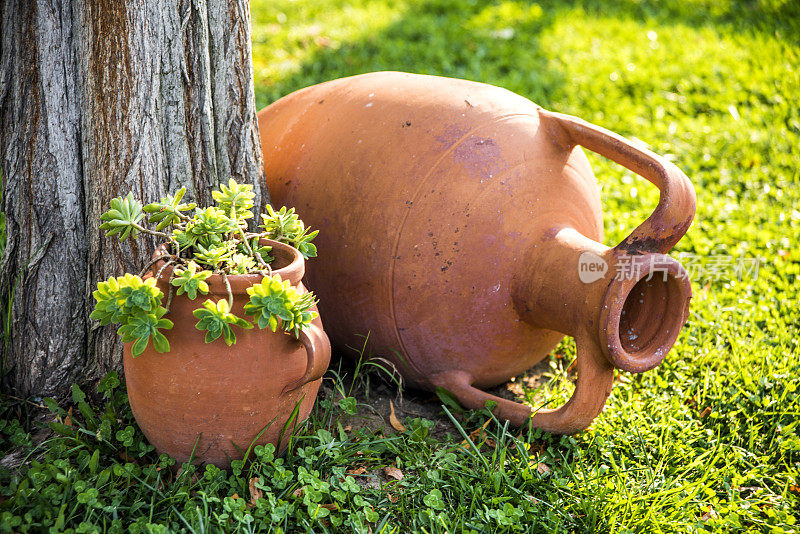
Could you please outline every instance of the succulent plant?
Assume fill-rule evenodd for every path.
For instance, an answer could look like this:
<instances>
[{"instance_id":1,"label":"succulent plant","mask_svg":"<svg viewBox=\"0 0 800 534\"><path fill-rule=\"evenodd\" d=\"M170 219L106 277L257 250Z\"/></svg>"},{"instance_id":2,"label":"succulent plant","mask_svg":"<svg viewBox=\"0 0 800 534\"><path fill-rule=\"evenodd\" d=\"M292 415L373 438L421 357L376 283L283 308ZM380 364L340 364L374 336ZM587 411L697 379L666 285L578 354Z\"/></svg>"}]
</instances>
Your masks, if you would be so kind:
<instances>
[{"instance_id":1,"label":"succulent plant","mask_svg":"<svg viewBox=\"0 0 800 534\"><path fill-rule=\"evenodd\" d=\"M180 202L186 192L186 188L182 187L175 195L168 195L157 202L146 205L143 209L143 212L151 214L147 222L157 223L156 230L161 230L170 225L176 224L183 220L188 220L188 217L181 212L186 211L190 211L196 207L196 203L191 203L181 204Z\"/></svg>"},{"instance_id":2,"label":"succulent plant","mask_svg":"<svg viewBox=\"0 0 800 534\"><path fill-rule=\"evenodd\" d=\"M100 229L105 230L108 236L112 236L117 235L122 242L129 237L136 238L141 228L138 223L144 218L142 204L134 198L131 191L126 197L118 197L111 200L109 210L101 215L101 221L105 221L100 225Z\"/></svg>"},{"instance_id":3,"label":"succulent plant","mask_svg":"<svg viewBox=\"0 0 800 534\"><path fill-rule=\"evenodd\" d=\"M121 240L138 237L140 233L150 234L168 242L165 253L152 262L164 260L155 277L145 279L129 274L100 282L94 294L96 305L90 316L102 325L117 323L124 342L133 342L133 356L141 355L151 339L156 350L163 353L169 350L169 342L161 331L173 327L172 322L166 318L174 289L179 296L184 294L193 301L200 294L209 294L208 278L214 274L221 274L228 291L228 300L207 300L193 312L198 319L197 328L206 332L206 343L221 338L230 346L237 339L231 327L253 328L251 323L230 313L232 298L227 276L271 272L271 246L261 244L262 239L270 239L293 245L306 258L315 257L318 251L311 241L319 233L306 228L293 209L266 207L267 213L261 215L261 233L247 232L248 221L253 218L254 195L251 185L238 183L232 179L211 194L217 206L198 208L194 202L183 202L186 192L185 188L144 206L132 194L112 199L109 210L101 216L101 227L108 236L117 236ZM278 275L263 277L262 282L247 289L250 298L245 312L254 316L260 328L280 329L297 337L317 315L312 309L316 302L313 293L302 293ZM166 307L162 305L164 295L155 283L166 265L173 265ZM154 230L141 225L146 215Z\"/></svg>"},{"instance_id":4,"label":"succulent plant","mask_svg":"<svg viewBox=\"0 0 800 534\"><path fill-rule=\"evenodd\" d=\"M275 332L280 325L284 331L299 335L299 331L308 326L319 314L310 310L316 302L312 292L302 293L292 286L289 280L282 280L279 274L265 277L261 283L255 284L246 290L251 299L244 307L246 315L252 315L260 329L269 328Z\"/></svg>"},{"instance_id":5,"label":"succulent plant","mask_svg":"<svg viewBox=\"0 0 800 534\"><path fill-rule=\"evenodd\" d=\"M173 323L169 320L163 318L167 311L161 304L163 293L156 287L154 277L143 280L138 276L127 274L121 277L111 278L98 284L98 289L92 293L97 305L89 317L99 321L101 325L107 325L113 322L121 325L118 331L126 342L134 342L132 352L134 356L138 356L144 351L151 336L156 350L160 352L169 351L169 343L159 329L172 329Z\"/></svg>"},{"instance_id":6,"label":"succulent plant","mask_svg":"<svg viewBox=\"0 0 800 534\"><path fill-rule=\"evenodd\" d=\"M245 329L250 329L254 326L247 321L231 313L228 302L221 298L216 304L212 300L207 300L203 303L202 308L196 309L193 313L196 318L200 319L196 325L197 329L206 331L205 339L206 343L210 343L221 336L228 346L232 345L236 340L236 335L231 329L231 325L235 325Z\"/></svg>"},{"instance_id":7,"label":"succulent plant","mask_svg":"<svg viewBox=\"0 0 800 534\"><path fill-rule=\"evenodd\" d=\"M171 284L177 288L177 295L185 294L193 301L196 297L198 291L206 295L209 291L209 285L204 281L212 275L211 271L205 270L197 271L198 265L193 261L189 261L187 268L176 268L174 274Z\"/></svg>"},{"instance_id":8,"label":"succulent plant","mask_svg":"<svg viewBox=\"0 0 800 534\"><path fill-rule=\"evenodd\" d=\"M254 193L252 193L252 185L246 184L239 184L231 178L227 187L223 184L220 185L220 191L213 191L212 196L219 208L235 220L248 219L253 217L253 213L250 210L253 206Z\"/></svg>"},{"instance_id":9,"label":"succulent plant","mask_svg":"<svg viewBox=\"0 0 800 534\"><path fill-rule=\"evenodd\" d=\"M262 222L261 227L268 238L288 243L298 249L305 259L317 256L317 248L310 242L318 235L319 231L309 231L299 217L295 212L294 208L288 209L284 207L277 211L268 205L266 214L261 214Z\"/></svg>"}]
</instances>

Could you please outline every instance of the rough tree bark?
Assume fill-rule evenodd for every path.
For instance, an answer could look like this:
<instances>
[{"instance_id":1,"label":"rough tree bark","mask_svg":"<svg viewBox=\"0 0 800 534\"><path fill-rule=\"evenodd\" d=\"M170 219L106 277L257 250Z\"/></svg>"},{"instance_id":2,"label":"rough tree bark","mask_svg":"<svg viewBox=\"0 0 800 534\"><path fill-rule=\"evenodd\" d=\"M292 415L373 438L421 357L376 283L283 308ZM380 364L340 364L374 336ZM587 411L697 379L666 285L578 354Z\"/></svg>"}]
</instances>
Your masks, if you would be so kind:
<instances>
[{"instance_id":1,"label":"rough tree bark","mask_svg":"<svg viewBox=\"0 0 800 534\"><path fill-rule=\"evenodd\" d=\"M269 201L264 184L253 88L249 0L0 0L0 157L4 192L2 206L7 222L7 244L0 271L0 298L11 305L1 348L7 384L19 394L60 396L73 381L88 381L121 364L121 345L112 327L99 328L87 319L93 304L91 293L98 280L125 272L139 272L156 244L144 238L136 243L106 239L98 229L99 217L112 198L131 191L146 203L186 185L190 197L208 203L211 190L230 177L255 185L257 207Z\"/></svg>"}]
</instances>

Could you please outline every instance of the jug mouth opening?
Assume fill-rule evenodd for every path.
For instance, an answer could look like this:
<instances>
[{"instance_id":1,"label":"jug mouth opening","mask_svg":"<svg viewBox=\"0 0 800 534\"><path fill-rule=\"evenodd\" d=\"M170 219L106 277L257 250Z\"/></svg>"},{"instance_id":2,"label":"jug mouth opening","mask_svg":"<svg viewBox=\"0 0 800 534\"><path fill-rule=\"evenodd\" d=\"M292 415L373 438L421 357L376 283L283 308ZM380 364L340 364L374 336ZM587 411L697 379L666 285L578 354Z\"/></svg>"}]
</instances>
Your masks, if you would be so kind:
<instances>
[{"instance_id":1,"label":"jug mouth opening","mask_svg":"<svg viewBox=\"0 0 800 534\"><path fill-rule=\"evenodd\" d=\"M688 308L691 297L691 285L686 272L680 264L669 256L657 254L647 254L635 258L634 263L636 276L613 280L607 292L601 317L601 344L606 357L618 368L632 372L644 372L659 365L675 342L688 315Z\"/></svg>"}]
</instances>

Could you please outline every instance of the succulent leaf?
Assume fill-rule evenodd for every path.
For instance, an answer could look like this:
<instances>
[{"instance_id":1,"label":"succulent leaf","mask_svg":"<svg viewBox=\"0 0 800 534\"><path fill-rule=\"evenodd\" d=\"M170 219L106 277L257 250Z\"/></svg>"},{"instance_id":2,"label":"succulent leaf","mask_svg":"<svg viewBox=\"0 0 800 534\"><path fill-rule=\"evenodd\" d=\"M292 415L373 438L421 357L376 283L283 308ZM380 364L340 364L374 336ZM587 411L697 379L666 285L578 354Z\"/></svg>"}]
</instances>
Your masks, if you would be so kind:
<instances>
[{"instance_id":1,"label":"succulent leaf","mask_svg":"<svg viewBox=\"0 0 800 534\"><path fill-rule=\"evenodd\" d=\"M196 246L195 259L199 262L209 265L215 270L223 264L231 260L234 253L234 247L232 242L226 242L220 245L210 247L207 249L198 243Z\"/></svg>"},{"instance_id":2,"label":"succulent leaf","mask_svg":"<svg viewBox=\"0 0 800 534\"><path fill-rule=\"evenodd\" d=\"M144 207L131 193L112 199L109 210L101 215L101 228L109 236L116 236L121 240L146 232L169 240L176 267L170 282L179 295L186 294L190 299L211 292L207 280L214 270L229 274L247 274L259 270L264 262L270 263L272 247L261 245L261 239L268 237L295 246L305 258L317 256L317 250L312 241L319 233L306 228L293 209L282 208L277 211L270 206L262 217L264 234L245 234L246 219L253 217L254 194L251 185L238 183L232 179L211 194L218 206L201 209L194 203L182 201L186 194L185 187ZM143 279L130 273L99 282L93 296L97 302L90 316L102 325L120 324L118 332L126 343L131 343L134 357L145 351L151 339L156 350L162 352L169 351L169 341L161 331L173 328L173 322L163 316L168 312L161 304L164 296L153 278ZM250 298L246 308L260 328L280 329L296 335L317 316L312 309L316 301L312 293L302 293L289 283L276 276L266 278L249 290ZM231 313L226 299L215 303L208 299L195 313L198 328L204 329L207 343L222 337L229 346L237 339L231 327L253 328L253 324ZM156 226L156 231L145 228L140 224L145 217ZM172 226L165 234L160 231ZM184 213L193 210L191 217Z\"/></svg>"}]
</instances>

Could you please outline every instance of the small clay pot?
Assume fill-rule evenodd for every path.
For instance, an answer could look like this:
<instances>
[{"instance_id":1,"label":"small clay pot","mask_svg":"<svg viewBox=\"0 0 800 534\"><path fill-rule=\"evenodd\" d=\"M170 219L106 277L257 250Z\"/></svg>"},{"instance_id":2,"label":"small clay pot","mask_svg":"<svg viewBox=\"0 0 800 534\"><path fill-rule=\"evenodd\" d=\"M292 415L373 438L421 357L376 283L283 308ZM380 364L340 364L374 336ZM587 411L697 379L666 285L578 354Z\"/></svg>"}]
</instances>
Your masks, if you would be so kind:
<instances>
[{"instance_id":1,"label":"small clay pot","mask_svg":"<svg viewBox=\"0 0 800 534\"><path fill-rule=\"evenodd\" d=\"M575 117L549 112L527 99L503 89L469 81L393 72L378 72L331 81L286 96L258 113L267 184L275 205L294 206L308 226L322 229L316 241L321 256L309 270L308 279L317 293L332 342L347 354L359 335L370 333L374 353L392 361L409 385L427 389L447 388L467 407L482 408L488 400L498 402L497 415L519 425L528 422L551 432L570 433L586 428L603 407L612 387L614 367L639 373L657 365L671 348L687 317L692 288L681 264L664 255L688 230L696 209L692 184L676 166L635 143ZM654 183L662 194L653 214L615 247L604 246L600 191L588 161L578 144L611 159ZM536 409L490 395L480 389L500 384L546 357L566 334L577 341L577 385L571 400L558 409Z\"/></svg>"},{"instance_id":2,"label":"small clay pot","mask_svg":"<svg viewBox=\"0 0 800 534\"><path fill-rule=\"evenodd\" d=\"M330 345L319 318L302 332L299 340L288 334L255 327L249 331L233 326L237 341L229 348L221 338L205 344L204 334L195 327L198 320L192 313L207 299L227 299L227 292L221 275L214 275L207 279L211 291L192 300L185 295L174 295L166 318L174 322L173 329L163 331L170 344L170 352L162 354L155 351L150 343L142 355L133 358L130 343L124 346L124 368L130 404L137 422L147 438L159 452L172 456L180 463L188 461L194 449L194 460L227 468L233 459L240 459L250 445L272 443L282 451L296 425L306 419L314 403L321 380L330 360ZM294 247L264 239L263 244L272 246L273 272L303 291L304 259ZM249 299L245 289L262 280L261 274L227 276L234 298L231 312L250 321L243 308ZM157 284L165 296L170 291L167 285L172 269L171 264L163 270ZM295 420L290 423L280 444L278 438L298 403L300 407ZM162 261L154 265L151 277L162 267ZM165 252L161 248L154 253L154 258Z\"/></svg>"}]
</instances>

